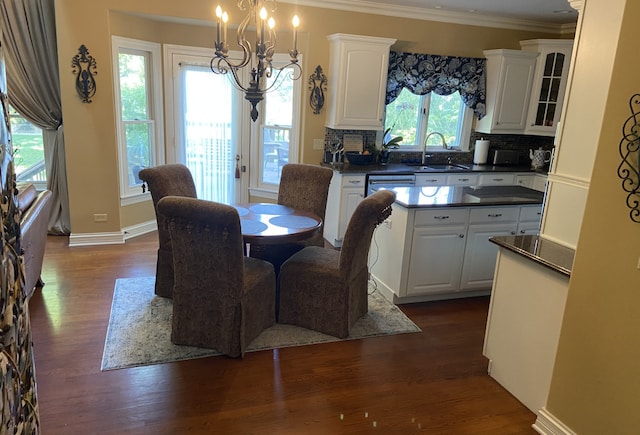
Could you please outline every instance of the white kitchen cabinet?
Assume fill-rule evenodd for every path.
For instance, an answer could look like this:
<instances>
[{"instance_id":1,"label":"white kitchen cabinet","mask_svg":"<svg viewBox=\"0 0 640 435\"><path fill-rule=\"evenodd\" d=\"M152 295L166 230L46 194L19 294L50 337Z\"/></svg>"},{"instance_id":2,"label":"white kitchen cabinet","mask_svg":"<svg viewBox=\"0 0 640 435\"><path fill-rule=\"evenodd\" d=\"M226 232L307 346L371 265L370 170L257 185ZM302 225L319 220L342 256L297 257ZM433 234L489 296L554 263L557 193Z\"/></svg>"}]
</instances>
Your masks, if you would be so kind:
<instances>
[{"instance_id":1,"label":"white kitchen cabinet","mask_svg":"<svg viewBox=\"0 0 640 435\"><path fill-rule=\"evenodd\" d=\"M326 127L336 129L381 130L383 126L389 52L391 45L395 43L396 39L343 34L333 34L328 36L330 44L330 59L329 74L330 80L328 88Z\"/></svg>"},{"instance_id":2,"label":"white kitchen cabinet","mask_svg":"<svg viewBox=\"0 0 640 435\"><path fill-rule=\"evenodd\" d=\"M540 174L536 174L533 180L533 182L531 188L535 190L543 192L546 190L547 182L547 175Z\"/></svg>"},{"instance_id":3,"label":"white kitchen cabinet","mask_svg":"<svg viewBox=\"0 0 640 435\"><path fill-rule=\"evenodd\" d=\"M414 228L412 234L408 279L406 292L402 292L400 296L411 296L438 293L455 292L458 287L465 247L465 238L469 209L443 208L436 210L420 210L415 212Z\"/></svg>"},{"instance_id":4,"label":"white kitchen cabinet","mask_svg":"<svg viewBox=\"0 0 640 435\"><path fill-rule=\"evenodd\" d=\"M520 42L522 49L531 52L539 53L536 64L534 78L525 131L526 134L550 136L555 136L558 122L560 118L568 76L573 44L573 40L567 39L535 39Z\"/></svg>"},{"instance_id":5,"label":"white kitchen cabinet","mask_svg":"<svg viewBox=\"0 0 640 435\"><path fill-rule=\"evenodd\" d=\"M518 222L517 235L535 235L539 234L542 214L542 205L528 205L526 206L521 206Z\"/></svg>"},{"instance_id":6,"label":"white kitchen cabinet","mask_svg":"<svg viewBox=\"0 0 640 435\"><path fill-rule=\"evenodd\" d=\"M536 174L532 173L523 174L517 174L515 178L515 184L519 186L530 188L532 188L534 180L535 175Z\"/></svg>"},{"instance_id":7,"label":"white kitchen cabinet","mask_svg":"<svg viewBox=\"0 0 640 435\"><path fill-rule=\"evenodd\" d=\"M478 181L478 175L466 172L464 173L456 173L448 174L446 180L446 184L450 186L475 186Z\"/></svg>"},{"instance_id":8,"label":"white kitchen cabinet","mask_svg":"<svg viewBox=\"0 0 640 435\"><path fill-rule=\"evenodd\" d=\"M486 207L471 209L462 270L460 280L459 289L467 291L490 288L492 284L498 247L489 241L490 237L516 234L520 210L520 206L507 206L503 207Z\"/></svg>"},{"instance_id":9,"label":"white kitchen cabinet","mask_svg":"<svg viewBox=\"0 0 640 435\"><path fill-rule=\"evenodd\" d=\"M477 185L480 186L514 185L516 178L516 174L512 173L483 173L478 176L478 180Z\"/></svg>"},{"instance_id":10,"label":"white kitchen cabinet","mask_svg":"<svg viewBox=\"0 0 640 435\"><path fill-rule=\"evenodd\" d=\"M419 173L415 175L416 179L415 180L415 186L441 186L446 185L447 174L443 173L435 173L437 174L429 173Z\"/></svg>"},{"instance_id":11,"label":"white kitchen cabinet","mask_svg":"<svg viewBox=\"0 0 640 435\"><path fill-rule=\"evenodd\" d=\"M486 116L476 122L476 131L484 133L497 133L522 134L525 129L536 64L537 52L514 50L499 49L483 51L487 60L486 83Z\"/></svg>"},{"instance_id":12,"label":"white kitchen cabinet","mask_svg":"<svg viewBox=\"0 0 640 435\"><path fill-rule=\"evenodd\" d=\"M365 174L342 174L334 172L329 189L324 226L324 238L335 247L340 247L350 219L356 207L364 197L365 185Z\"/></svg>"}]
</instances>

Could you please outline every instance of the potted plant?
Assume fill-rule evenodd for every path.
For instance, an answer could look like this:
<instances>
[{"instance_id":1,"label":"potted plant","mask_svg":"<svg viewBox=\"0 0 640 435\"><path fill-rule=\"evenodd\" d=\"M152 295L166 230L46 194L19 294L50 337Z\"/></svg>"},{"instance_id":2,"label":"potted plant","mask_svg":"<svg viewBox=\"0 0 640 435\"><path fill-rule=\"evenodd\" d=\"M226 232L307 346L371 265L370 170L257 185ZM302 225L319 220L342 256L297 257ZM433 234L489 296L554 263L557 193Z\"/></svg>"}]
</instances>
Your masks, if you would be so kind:
<instances>
[{"instance_id":1,"label":"potted plant","mask_svg":"<svg viewBox=\"0 0 640 435\"><path fill-rule=\"evenodd\" d=\"M393 127L389 127L384 131L383 138L379 155L380 155L380 162L382 165L386 165L388 161L390 154L390 149L396 149L399 147L399 143L403 140L403 136L398 136L392 137L390 133Z\"/></svg>"}]
</instances>

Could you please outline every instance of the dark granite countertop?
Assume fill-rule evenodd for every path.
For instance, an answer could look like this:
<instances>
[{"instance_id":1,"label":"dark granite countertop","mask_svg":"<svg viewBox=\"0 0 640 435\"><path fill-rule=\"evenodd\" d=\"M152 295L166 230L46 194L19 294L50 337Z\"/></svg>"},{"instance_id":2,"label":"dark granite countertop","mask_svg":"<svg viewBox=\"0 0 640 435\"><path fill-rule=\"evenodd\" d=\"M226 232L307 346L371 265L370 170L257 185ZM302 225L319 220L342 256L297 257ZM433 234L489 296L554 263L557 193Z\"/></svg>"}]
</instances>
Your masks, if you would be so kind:
<instances>
[{"instance_id":1,"label":"dark granite countertop","mask_svg":"<svg viewBox=\"0 0 640 435\"><path fill-rule=\"evenodd\" d=\"M526 235L524 236L498 236L488 239L492 242L504 248L519 254L566 276L570 276L575 253L573 249L561 245L538 236Z\"/></svg>"},{"instance_id":2,"label":"dark granite countertop","mask_svg":"<svg viewBox=\"0 0 640 435\"><path fill-rule=\"evenodd\" d=\"M387 189L396 192L396 203L407 208L423 208L469 206L521 205L526 204L542 204L544 193L521 186L483 186L479 187L457 186L420 186L402 187L398 186L388 187L382 185L374 189Z\"/></svg>"},{"instance_id":3,"label":"dark granite countertop","mask_svg":"<svg viewBox=\"0 0 640 435\"><path fill-rule=\"evenodd\" d=\"M325 163L321 163L321 165L335 170L342 174L350 174L355 175L360 174L417 173L457 173L472 172L476 173L491 172L519 172L517 173L529 172L534 174L538 173L546 175L546 171L533 169L528 165L507 166L485 165L475 165L467 163L462 164L470 169L452 171L444 169L430 168L426 169L420 165L413 165L402 163L391 163L387 165L371 164L373 165L354 165L347 163L342 163L335 165Z\"/></svg>"}]
</instances>

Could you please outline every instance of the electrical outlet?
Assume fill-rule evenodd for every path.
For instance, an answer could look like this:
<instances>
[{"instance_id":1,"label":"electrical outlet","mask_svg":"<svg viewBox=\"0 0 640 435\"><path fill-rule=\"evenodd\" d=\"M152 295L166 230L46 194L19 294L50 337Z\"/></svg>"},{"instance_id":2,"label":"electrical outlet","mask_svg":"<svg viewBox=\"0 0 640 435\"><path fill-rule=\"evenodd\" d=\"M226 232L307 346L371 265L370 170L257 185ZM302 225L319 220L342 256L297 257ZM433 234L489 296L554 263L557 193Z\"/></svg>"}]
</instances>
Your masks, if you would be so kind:
<instances>
[{"instance_id":1,"label":"electrical outlet","mask_svg":"<svg viewBox=\"0 0 640 435\"><path fill-rule=\"evenodd\" d=\"M94 219L94 222L106 222L108 219L108 215L106 214L95 214L93 215Z\"/></svg>"},{"instance_id":2,"label":"electrical outlet","mask_svg":"<svg viewBox=\"0 0 640 435\"><path fill-rule=\"evenodd\" d=\"M313 142L313 150L324 150L324 140L322 139L314 139Z\"/></svg>"}]
</instances>

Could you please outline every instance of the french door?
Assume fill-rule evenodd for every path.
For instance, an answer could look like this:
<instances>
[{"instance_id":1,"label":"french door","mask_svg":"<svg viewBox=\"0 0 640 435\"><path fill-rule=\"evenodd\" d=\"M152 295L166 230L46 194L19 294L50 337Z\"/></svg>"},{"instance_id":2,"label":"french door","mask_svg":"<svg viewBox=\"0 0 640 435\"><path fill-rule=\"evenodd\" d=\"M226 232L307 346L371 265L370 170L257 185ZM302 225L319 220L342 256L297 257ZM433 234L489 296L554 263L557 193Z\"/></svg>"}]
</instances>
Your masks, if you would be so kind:
<instances>
[{"instance_id":1,"label":"french door","mask_svg":"<svg viewBox=\"0 0 640 435\"><path fill-rule=\"evenodd\" d=\"M242 94L233 87L228 77L212 73L209 66L209 49L201 54L197 53L198 49L189 49L192 53L170 52L172 75L173 79L171 93L173 97L172 112L173 124L175 141L174 160L186 165L191 171L199 198L228 204L248 200L246 196L248 179L243 169L249 166L248 138L249 132L243 130L244 119ZM243 149L243 142L248 149Z\"/></svg>"}]
</instances>

